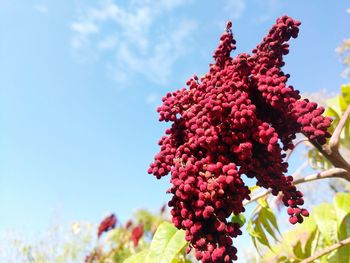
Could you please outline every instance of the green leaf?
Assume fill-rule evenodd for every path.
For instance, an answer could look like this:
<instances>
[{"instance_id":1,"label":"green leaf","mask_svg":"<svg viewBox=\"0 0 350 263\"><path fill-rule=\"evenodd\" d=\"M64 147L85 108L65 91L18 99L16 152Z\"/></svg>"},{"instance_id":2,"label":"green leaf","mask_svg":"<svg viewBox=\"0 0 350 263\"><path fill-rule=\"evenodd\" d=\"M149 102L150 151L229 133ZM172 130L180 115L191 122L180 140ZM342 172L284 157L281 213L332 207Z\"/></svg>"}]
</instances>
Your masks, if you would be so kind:
<instances>
[{"instance_id":1,"label":"green leaf","mask_svg":"<svg viewBox=\"0 0 350 263\"><path fill-rule=\"evenodd\" d=\"M330 106L328 106L325 111L324 114L325 115L329 117L331 117L337 121L335 122L338 122L340 118L339 119L339 115L336 110L335 110Z\"/></svg>"},{"instance_id":2,"label":"green leaf","mask_svg":"<svg viewBox=\"0 0 350 263\"><path fill-rule=\"evenodd\" d=\"M271 210L266 208L262 208L261 212L261 216L260 221L264 228L274 239L276 241L278 240L275 234L275 232L272 226L277 228L278 232L279 232L275 217ZM270 220L274 221L276 224L275 226Z\"/></svg>"},{"instance_id":3,"label":"green leaf","mask_svg":"<svg viewBox=\"0 0 350 263\"><path fill-rule=\"evenodd\" d=\"M159 226L151 243L150 250L150 257L153 261L151 262L167 263L172 262L178 253L187 245L187 241L185 239L185 231L176 229L172 224L168 222L164 222Z\"/></svg>"},{"instance_id":4,"label":"green leaf","mask_svg":"<svg viewBox=\"0 0 350 263\"><path fill-rule=\"evenodd\" d=\"M242 227L245 224L246 220L246 219L243 213L241 213L237 216L233 214L231 220L232 223L240 223L238 224Z\"/></svg>"},{"instance_id":5,"label":"green leaf","mask_svg":"<svg viewBox=\"0 0 350 263\"><path fill-rule=\"evenodd\" d=\"M324 203L314 207L313 212L314 217L320 231L327 244L330 245L338 241L337 232L337 218L335 209L332 204Z\"/></svg>"},{"instance_id":6,"label":"green leaf","mask_svg":"<svg viewBox=\"0 0 350 263\"><path fill-rule=\"evenodd\" d=\"M338 240L342 240L350 236L350 194L342 193L337 193L334 198L334 204L336 212L338 225ZM349 262L350 260L350 252L349 248L344 247L339 249L338 254L339 259L343 262Z\"/></svg>"},{"instance_id":7,"label":"green leaf","mask_svg":"<svg viewBox=\"0 0 350 263\"><path fill-rule=\"evenodd\" d=\"M344 112L349 104L346 102L343 96L339 96L339 103L341 111L342 112Z\"/></svg>"},{"instance_id":8,"label":"green leaf","mask_svg":"<svg viewBox=\"0 0 350 263\"><path fill-rule=\"evenodd\" d=\"M328 204L324 203L314 208L313 213L320 232L321 232L321 236L324 241L326 246L329 246L339 241L338 236L338 226L336 210L332 204ZM343 263L342 258L346 257L339 249L321 258L321 262L339 262Z\"/></svg>"},{"instance_id":9,"label":"green leaf","mask_svg":"<svg viewBox=\"0 0 350 263\"><path fill-rule=\"evenodd\" d=\"M249 187L250 193L252 193L260 188L260 187L256 185L254 186Z\"/></svg>"},{"instance_id":10,"label":"green leaf","mask_svg":"<svg viewBox=\"0 0 350 263\"><path fill-rule=\"evenodd\" d=\"M293 227L292 230L283 233L281 242L277 242L270 247L273 251L267 251L264 256L261 262L298 262L303 259L308 258L312 254L311 251L312 244L314 244L315 238L317 231L317 227L315 222L312 217L305 218L305 221L301 224Z\"/></svg>"},{"instance_id":11,"label":"green leaf","mask_svg":"<svg viewBox=\"0 0 350 263\"><path fill-rule=\"evenodd\" d=\"M251 237L253 244L258 253L260 253L257 243L257 239L259 236L259 234L253 225L253 221L251 220L249 220L247 227L247 231Z\"/></svg>"},{"instance_id":12,"label":"green leaf","mask_svg":"<svg viewBox=\"0 0 350 263\"><path fill-rule=\"evenodd\" d=\"M158 228L153 238L149 249L144 250L126 259L123 263L152 263L156 262L163 263L171 263L187 244L185 237L185 231L176 229L171 223L167 222L163 222Z\"/></svg>"},{"instance_id":13,"label":"green leaf","mask_svg":"<svg viewBox=\"0 0 350 263\"><path fill-rule=\"evenodd\" d=\"M142 251L130 257L129 257L122 262L124 263L147 263L152 261L149 261L149 249L146 249Z\"/></svg>"},{"instance_id":14,"label":"green leaf","mask_svg":"<svg viewBox=\"0 0 350 263\"><path fill-rule=\"evenodd\" d=\"M293 254L294 254L296 258L301 259L303 259L304 258L301 242L300 243L299 239L293 248Z\"/></svg>"},{"instance_id":15,"label":"green leaf","mask_svg":"<svg viewBox=\"0 0 350 263\"><path fill-rule=\"evenodd\" d=\"M327 104L328 108L331 108L338 116L342 112L340 104L340 98L339 100L340 96L338 95L332 98L327 100Z\"/></svg>"},{"instance_id":16,"label":"green leaf","mask_svg":"<svg viewBox=\"0 0 350 263\"><path fill-rule=\"evenodd\" d=\"M303 246L304 259L310 256L311 256L312 252L313 244L316 237L317 231L317 227L315 222L312 217L309 217L304 220L303 224L300 225L298 231L300 228L301 233L299 237Z\"/></svg>"},{"instance_id":17,"label":"green leaf","mask_svg":"<svg viewBox=\"0 0 350 263\"><path fill-rule=\"evenodd\" d=\"M276 217L272 210L270 208L266 208L264 212L264 217L266 217L266 218L272 225L275 229L276 230L280 233L277 222Z\"/></svg>"},{"instance_id":18,"label":"green leaf","mask_svg":"<svg viewBox=\"0 0 350 263\"><path fill-rule=\"evenodd\" d=\"M276 232L280 232L279 231L276 218L274 214L270 208L266 200L262 198L258 200L259 205L258 206L255 213L251 218L248 223L247 230L251 237L254 245L258 249L257 245L259 243L271 249L270 242L268 238L267 233L276 241L278 240L276 236Z\"/></svg>"},{"instance_id":19,"label":"green leaf","mask_svg":"<svg viewBox=\"0 0 350 263\"><path fill-rule=\"evenodd\" d=\"M348 85L342 85L341 88L341 95L343 98L343 99L348 106L350 103L350 84L346 84Z\"/></svg>"},{"instance_id":20,"label":"green leaf","mask_svg":"<svg viewBox=\"0 0 350 263\"><path fill-rule=\"evenodd\" d=\"M268 204L266 198L259 198L257 201L260 206L263 207L268 207Z\"/></svg>"},{"instance_id":21,"label":"green leaf","mask_svg":"<svg viewBox=\"0 0 350 263\"><path fill-rule=\"evenodd\" d=\"M124 249L119 249L112 254L110 258L114 260L112 261L108 261L106 260L102 262L122 262L126 259L130 257L132 254L130 250L126 248L122 248Z\"/></svg>"},{"instance_id":22,"label":"green leaf","mask_svg":"<svg viewBox=\"0 0 350 263\"><path fill-rule=\"evenodd\" d=\"M331 263L349 263L349 261L344 258L342 260L341 254L340 256L339 250L335 250L333 251L327 255L324 256L320 259L324 261L322 262Z\"/></svg>"},{"instance_id":23,"label":"green leaf","mask_svg":"<svg viewBox=\"0 0 350 263\"><path fill-rule=\"evenodd\" d=\"M271 248L270 244L265 232L264 231L261 225L262 224L256 224L255 226L255 230L257 234L257 236L256 237L259 242L264 245L270 248Z\"/></svg>"},{"instance_id":24,"label":"green leaf","mask_svg":"<svg viewBox=\"0 0 350 263\"><path fill-rule=\"evenodd\" d=\"M350 214L350 194L344 193L337 193L334 198L334 206L336 211L337 217L339 224L343 221L346 216Z\"/></svg>"}]
</instances>

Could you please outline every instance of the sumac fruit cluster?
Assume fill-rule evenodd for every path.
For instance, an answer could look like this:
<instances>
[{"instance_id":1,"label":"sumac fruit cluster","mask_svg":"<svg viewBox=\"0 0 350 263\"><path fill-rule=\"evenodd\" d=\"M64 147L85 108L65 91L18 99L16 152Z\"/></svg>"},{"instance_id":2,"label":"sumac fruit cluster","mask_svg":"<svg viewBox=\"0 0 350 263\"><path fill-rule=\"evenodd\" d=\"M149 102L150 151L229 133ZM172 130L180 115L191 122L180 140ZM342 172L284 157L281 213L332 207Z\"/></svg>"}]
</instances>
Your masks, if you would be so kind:
<instances>
[{"instance_id":1,"label":"sumac fruit cluster","mask_svg":"<svg viewBox=\"0 0 350 263\"><path fill-rule=\"evenodd\" d=\"M99 225L97 235L98 238L100 238L100 237L104 232L108 232L109 230L114 229L117 223L117 219L115 215L113 214L111 214L103 219Z\"/></svg>"},{"instance_id":2,"label":"sumac fruit cluster","mask_svg":"<svg viewBox=\"0 0 350 263\"><path fill-rule=\"evenodd\" d=\"M243 201L249 198L250 191L242 179L243 175L257 180L257 186L272 189L272 195L282 192L284 205L288 207L289 221L293 224L303 222L303 217L308 216L308 211L301 207L304 203L301 192L294 187L292 176L286 175L288 166L285 160L287 150L294 149L293 141L298 133L302 133L315 143L324 144L330 135L326 130L330 125L331 119L322 116L324 109L306 99L302 99L298 91L286 83L290 76L281 70L284 65L283 56L289 52L289 40L298 36L300 22L286 16L279 18L259 45L249 54L245 53L239 54L234 58L229 55L236 48L231 29L231 22L227 23L225 32L221 36L219 45L213 55L216 63L210 64L209 72L200 78L194 76L186 83L188 87L167 94L163 99L163 104L158 109L161 121L172 122L171 128L167 129L164 136L159 141L160 149L148 171L159 179L171 172L172 187L167 191L173 195L169 202L173 222L176 227L186 231L186 238L194 249L196 258L204 262L231 262L236 259L236 249L233 245L233 238L242 233L239 224L229 222L228 218L233 213L237 215L244 211Z\"/></svg>"}]
</instances>

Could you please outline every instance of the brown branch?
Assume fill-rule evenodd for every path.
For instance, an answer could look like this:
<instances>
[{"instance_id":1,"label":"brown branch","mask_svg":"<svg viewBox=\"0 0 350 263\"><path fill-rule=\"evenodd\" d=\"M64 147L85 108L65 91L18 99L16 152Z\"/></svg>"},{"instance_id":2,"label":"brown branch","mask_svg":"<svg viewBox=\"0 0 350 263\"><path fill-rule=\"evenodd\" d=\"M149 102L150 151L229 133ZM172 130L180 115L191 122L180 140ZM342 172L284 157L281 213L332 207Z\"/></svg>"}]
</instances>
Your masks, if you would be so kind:
<instances>
[{"instance_id":1,"label":"brown branch","mask_svg":"<svg viewBox=\"0 0 350 263\"><path fill-rule=\"evenodd\" d=\"M300 262L301 263L309 263L313 262L317 259L337 249L347 245L350 245L350 237L341 241L326 248L322 250L317 252L312 256Z\"/></svg>"},{"instance_id":2,"label":"brown branch","mask_svg":"<svg viewBox=\"0 0 350 263\"><path fill-rule=\"evenodd\" d=\"M300 184L317 180L331 178L342 178L346 180L350 181L350 174L347 170L340 168L331 168L331 169L323 171L318 173L312 174L302 178L294 180L294 185ZM272 190L269 190L262 193L251 198L250 200L246 200L243 204L244 206L249 204L253 202L270 194Z\"/></svg>"},{"instance_id":3,"label":"brown branch","mask_svg":"<svg viewBox=\"0 0 350 263\"><path fill-rule=\"evenodd\" d=\"M350 172L350 165L343 157L339 152L338 150L332 150L329 146L328 144L324 145L323 146L312 140L309 140L312 145L329 161L332 165L338 168L342 168Z\"/></svg>"},{"instance_id":4,"label":"brown branch","mask_svg":"<svg viewBox=\"0 0 350 263\"><path fill-rule=\"evenodd\" d=\"M341 118L332 135L329 142L329 146L332 151L338 150L339 149L339 145L340 137L342 130L343 129L350 114L350 105L349 105Z\"/></svg>"},{"instance_id":5,"label":"brown branch","mask_svg":"<svg viewBox=\"0 0 350 263\"><path fill-rule=\"evenodd\" d=\"M350 171L350 165L342 156L337 149L336 151L335 151L330 148L328 144L324 145L323 146L314 141L310 140L310 142L326 159L336 167L345 169L346 170Z\"/></svg>"},{"instance_id":6,"label":"brown branch","mask_svg":"<svg viewBox=\"0 0 350 263\"><path fill-rule=\"evenodd\" d=\"M299 184L316 180L320 179L335 178L342 178L346 180L350 181L350 174L347 170L340 168L332 168L321 172L309 175L305 177L294 180L294 182L292 182L296 185Z\"/></svg>"}]
</instances>

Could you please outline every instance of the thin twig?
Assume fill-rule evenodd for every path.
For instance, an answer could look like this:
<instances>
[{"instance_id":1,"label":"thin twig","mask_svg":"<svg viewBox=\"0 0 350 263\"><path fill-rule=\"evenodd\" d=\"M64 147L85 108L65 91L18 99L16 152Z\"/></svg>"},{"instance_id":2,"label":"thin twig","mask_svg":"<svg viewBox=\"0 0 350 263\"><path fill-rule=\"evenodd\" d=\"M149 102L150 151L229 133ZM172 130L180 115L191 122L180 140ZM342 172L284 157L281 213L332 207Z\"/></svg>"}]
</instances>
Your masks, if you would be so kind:
<instances>
[{"instance_id":1,"label":"thin twig","mask_svg":"<svg viewBox=\"0 0 350 263\"><path fill-rule=\"evenodd\" d=\"M293 182L294 184L295 185L313 181L321 179L334 178L342 178L346 180L350 181L350 173L344 169L340 168L332 168L318 173L312 174L302 178L298 179L297 179ZM243 204L244 206L249 204L253 202L270 194L272 190L269 190L255 196L249 200L246 200Z\"/></svg>"},{"instance_id":2,"label":"thin twig","mask_svg":"<svg viewBox=\"0 0 350 263\"><path fill-rule=\"evenodd\" d=\"M309 175L305 177L294 180L294 182L292 182L296 185L299 184L316 180L320 179L335 178L342 178L346 180L350 181L350 173L344 169L340 168L332 168L321 172Z\"/></svg>"},{"instance_id":3,"label":"thin twig","mask_svg":"<svg viewBox=\"0 0 350 263\"><path fill-rule=\"evenodd\" d=\"M87 262L89 263L93 263L95 257L97 253L96 254L96 249L94 249L92 253L87 257L89 257Z\"/></svg>"},{"instance_id":4,"label":"thin twig","mask_svg":"<svg viewBox=\"0 0 350 263\"><path fill-rule=\"evenodd\" d=\"M349 105L341 118L332 135L329 142L329 146L332 151L338 150L339 146L340 137L342 130L343 129L350 114L350 105Z\"/></svg>"},{"instance_id":5,"label":"thin twig","mask_svg":"<svg viewBox=\"0 0 350 263\"><path fill-rule=\"evenodd\" d=\"M243 202L243 206L245 206L253 202L257 201L257 200L266 196L270 194L271 192L271 190L268 190L264 192L251 198L250 200L246 200Z\"/></svg>"},{"instance_id":6,"label":"thin twig","mask_svg":"<svg viewBox=\"0 0 350 263\"><path fill-rule=\"evenodd\" d=\"M350 237L341 241L326 248L322 250L317 252L312 256L300 262L301 263L309 263L313 262L317 259L337 249L347 245L350 245Z\"/></svg>"}]
</instances>

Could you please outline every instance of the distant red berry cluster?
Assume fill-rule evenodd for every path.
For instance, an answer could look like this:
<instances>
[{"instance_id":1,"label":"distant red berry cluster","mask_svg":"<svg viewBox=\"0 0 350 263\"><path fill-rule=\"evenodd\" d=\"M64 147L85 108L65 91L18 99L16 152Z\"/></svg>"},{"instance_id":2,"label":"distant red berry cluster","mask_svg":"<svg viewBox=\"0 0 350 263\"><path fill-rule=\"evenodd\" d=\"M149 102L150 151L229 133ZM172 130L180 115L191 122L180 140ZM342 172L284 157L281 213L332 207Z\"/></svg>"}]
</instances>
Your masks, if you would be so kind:
<instances>
[{"instance_id":1,"label":"distant red berry cluster","mask_svg":"<svg viewBox=\"0 0 350 263\"><path fill-rule=\"evenodd\" d=\"M102 220L98 228L98 234L97 232L98 239L101 236L103 232L106 232L116 227L117 219L115 215L113 213Z\"/></svg>"},{"instance_id":2,"label":"distant red berry cluster","mask_svg":"<svg viewBox=\"0 0 350 263\"><path fill-rule=\"evenodd\" d=\"M316 143L323 144L330 135L327 131L331 120L322 116L324 109L306 99L302 100L297 90L286 84L289 75L280 70L284 66L283 57L289 50L288 40L297 37L300 23L287 16L278 19L262 42L253 50L252 55L244 53L234 58L230 57L230 52L236 48L231 29L231 22L227 23L226 30L220 38L220 43L214 54L215 63L210 65L210 71L199 79L196 75L187 82L187 87L168 94L163 98L163 105L159 107L160 121L172 122L172 126L166 132L159 142L161 149L148 171L159 179L171 172L172 187L168 191L174 195L170 203L173 224L178 228L186 230L186 238L195 249L196 258L204 262L231 262L236 259L236 248L232 246L232 238L241 234L239 224L229 222L228 217L233 213L237 215L244 211L243 200L249 198L250 191L241 179L242 175L257 179L257 185L266 188L271 188L274 195L282 192L284 205L288 207L288 213L292 224L303 222L303 216L308 216L308 210L298 207L304 204L301 192L293 185L291 176L286 176L288 165L284 160L286 156L285 151L294 147L293 142L297 133L303 133Z\"/></svg>"},{"instance_id":3,"label":"distant red berry cluster","mask_svg":"<svg viewBox=\"0 0 350 263\"><path fill-rule=\"evenodd\" d=\"M132 229L132 234L131 238L135 247L137 247L139 242L139 241L143 235L144 234L143 225L141 224L137 226Z\"/></svg>"}]
</instances>

